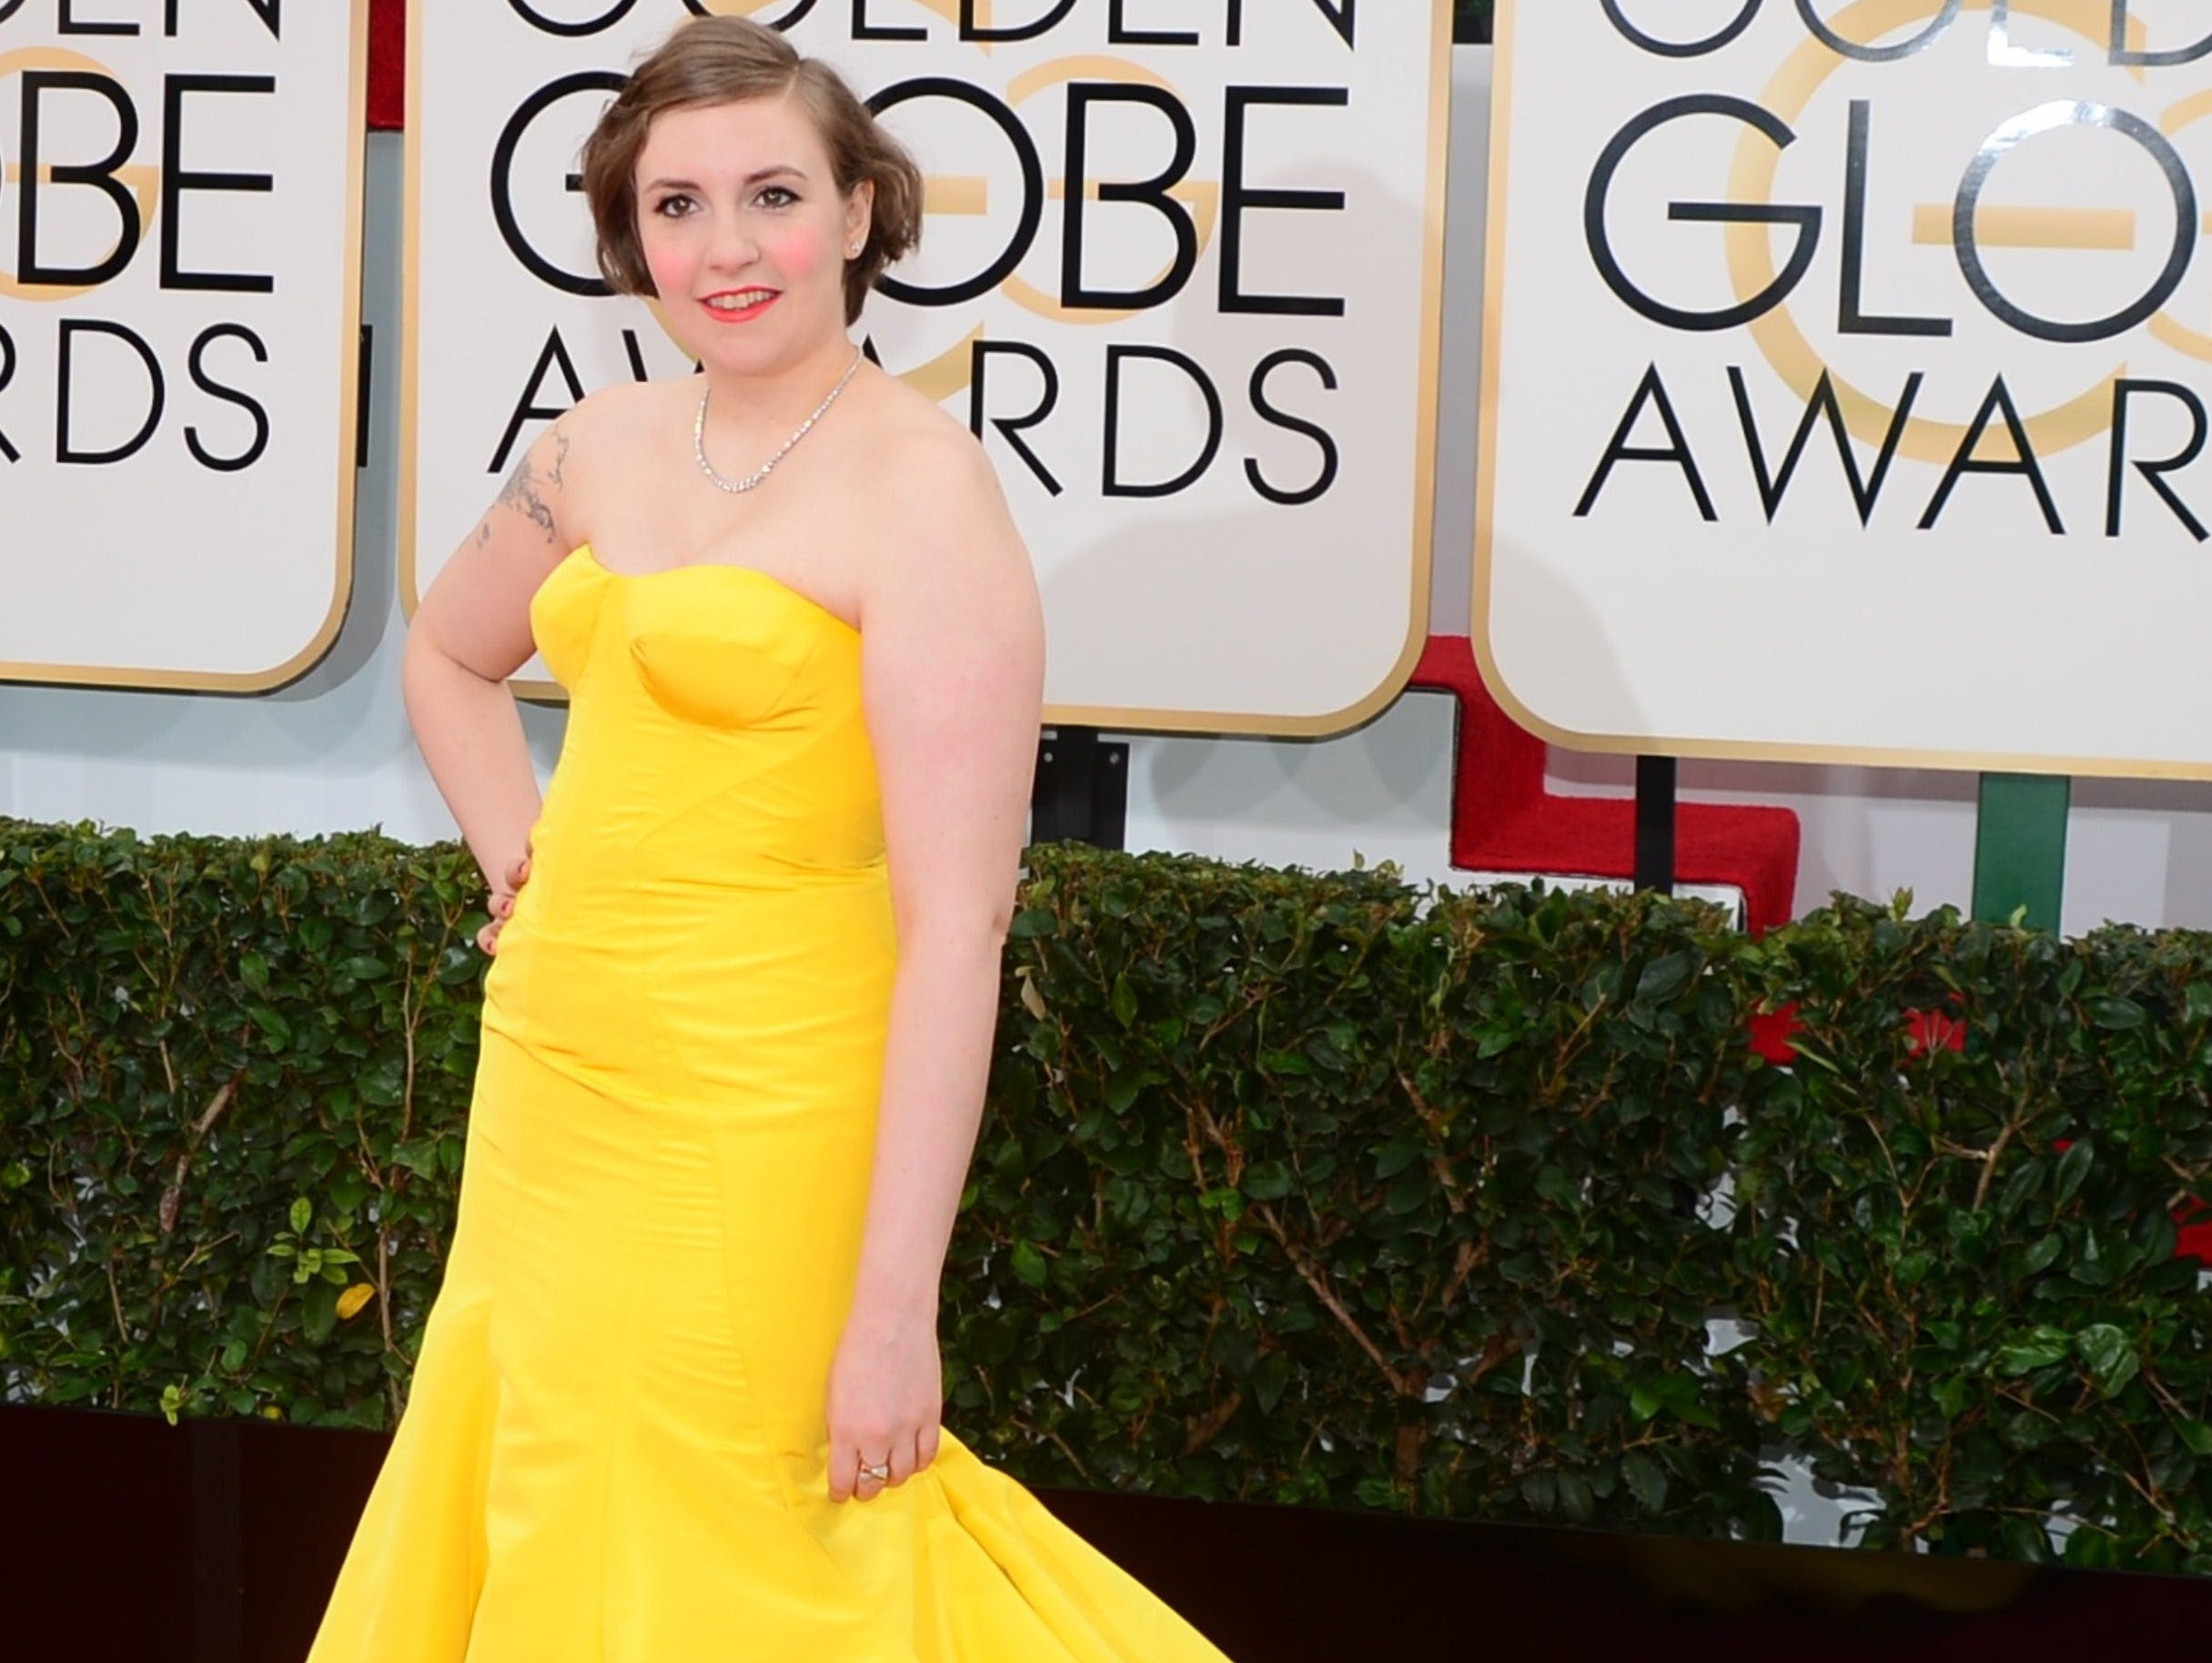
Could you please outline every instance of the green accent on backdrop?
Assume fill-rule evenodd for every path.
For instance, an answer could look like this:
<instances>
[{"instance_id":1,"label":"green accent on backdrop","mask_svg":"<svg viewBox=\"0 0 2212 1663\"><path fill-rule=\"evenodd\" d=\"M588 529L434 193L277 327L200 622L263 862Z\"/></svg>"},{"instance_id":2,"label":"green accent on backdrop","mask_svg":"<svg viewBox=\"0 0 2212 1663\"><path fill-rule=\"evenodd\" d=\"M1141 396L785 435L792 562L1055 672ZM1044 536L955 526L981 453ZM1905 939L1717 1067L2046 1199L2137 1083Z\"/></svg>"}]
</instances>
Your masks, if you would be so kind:
<instances>
[{"instance_id":1,"label":"green accent on backdrop","mask_svg":"<svg viewBox=\"0 0 2212 1663\"><path fill-rule=\"evenodd\" d=\"M2004 922L2023 908L2027 927L2055 931L2059 928L2071 781L2065 776L1985 773L1980 780L1972 915L1980 920Z\"/></svg>"},{"instance_id":2,"label":"green accent on backdrop","mask_svg":"<svg viewBox=\"0 0 2212 1663\"><path fill-rule=\"evenodd\" d=\"M1487 44L1492 40L1494 0L1456 0L1454 14L1454 41L1459 44Z\"/></svg>"}]
</instances>

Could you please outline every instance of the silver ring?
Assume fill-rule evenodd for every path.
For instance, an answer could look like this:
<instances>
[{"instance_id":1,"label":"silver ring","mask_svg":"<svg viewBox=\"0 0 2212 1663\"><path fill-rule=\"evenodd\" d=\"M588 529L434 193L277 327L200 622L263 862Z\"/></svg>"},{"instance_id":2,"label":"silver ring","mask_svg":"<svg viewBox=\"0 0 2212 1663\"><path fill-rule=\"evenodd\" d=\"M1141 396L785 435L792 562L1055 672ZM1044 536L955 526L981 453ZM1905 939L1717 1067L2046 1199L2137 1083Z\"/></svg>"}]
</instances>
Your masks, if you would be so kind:
<instances>
[{"instance_id":1,"label":"silver ring","mask_svg":"<svg viewBox=\"0 0 2212 1663\"><path fill-rule=\"evenodd\" d=\"M879 1482L887 1483L890 1476L890 1468L888 1464L873 1464L862 1463L858 1469L861 1477L874 1478Z\"/></svg>"}]
</instances>

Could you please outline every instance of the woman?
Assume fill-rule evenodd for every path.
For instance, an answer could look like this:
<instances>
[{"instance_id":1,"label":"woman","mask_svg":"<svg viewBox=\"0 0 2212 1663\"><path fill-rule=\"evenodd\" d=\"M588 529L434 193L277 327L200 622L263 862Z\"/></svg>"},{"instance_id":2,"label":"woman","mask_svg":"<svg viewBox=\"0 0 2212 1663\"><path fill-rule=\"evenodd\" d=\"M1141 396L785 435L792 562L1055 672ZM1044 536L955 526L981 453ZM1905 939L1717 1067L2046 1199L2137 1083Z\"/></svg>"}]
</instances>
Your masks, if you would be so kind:
<instances>
[{"instance_id":1,"label":"woman","mask_svg":"<svg viewBox=\"0 0 2212 1663\"><path fill-rule=\"evenodd\" d=\"M863 360L846 334L874 277L917 237L922 189L914 166L833 74L747 21L688 23L640 68L586 146L583 173L611 283L657 300L704 375L599 392L543 433L416 613L403 670L408 707L433 775L486 873L502 872L458 1227L402 1421L328 1608L311 1663L1197 1663L1219 1653L939 1426L938 1281L980 1114L1041 709L1042 622L1032 569L978 447L932 403ZM536 648L573 696L563 758L541 806L507 682Z\"/></svg>"}]
</instances>

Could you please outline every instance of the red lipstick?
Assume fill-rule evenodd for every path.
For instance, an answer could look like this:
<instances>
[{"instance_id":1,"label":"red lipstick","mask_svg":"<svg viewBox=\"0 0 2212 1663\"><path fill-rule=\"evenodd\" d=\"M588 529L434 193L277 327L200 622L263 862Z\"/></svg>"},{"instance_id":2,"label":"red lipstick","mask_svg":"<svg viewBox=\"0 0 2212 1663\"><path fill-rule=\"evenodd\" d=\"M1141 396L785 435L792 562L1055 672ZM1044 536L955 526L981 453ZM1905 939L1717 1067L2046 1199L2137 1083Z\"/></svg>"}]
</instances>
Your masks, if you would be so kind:
<instances>
[{"instance_id":1,"label":"red lipstick","mask_svg":"<svg viewBox=\"0 0 2212 1663\"><path fill-rule=\"evenodd\" d=\"M732 289L719 291L716 295L703 297L700 303L702 308L711 319L721 324L742 324L758 318L780 298L780 292L772 290ZM766 297L744 307L733 308L715 306L712 302L720 298L754 292L764 294Z\"/></svg>"}]
</instances>

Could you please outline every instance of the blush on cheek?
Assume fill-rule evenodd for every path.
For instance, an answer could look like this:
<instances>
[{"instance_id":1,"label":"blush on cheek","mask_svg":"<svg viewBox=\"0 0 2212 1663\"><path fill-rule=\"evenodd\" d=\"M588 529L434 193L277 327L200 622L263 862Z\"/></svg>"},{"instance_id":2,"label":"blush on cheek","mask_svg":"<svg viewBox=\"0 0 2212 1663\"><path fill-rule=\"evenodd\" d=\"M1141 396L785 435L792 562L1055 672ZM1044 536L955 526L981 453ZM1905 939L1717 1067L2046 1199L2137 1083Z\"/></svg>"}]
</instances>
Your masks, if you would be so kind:
<instances>
[{"instance_id":1,"label":"blush on cheek","mask_svg":"<svg viewBox=\"0 0 2212 1663\"><path fill-rule=\"evenodd\" d=\"M690 261L675 250L647 242L642 248L645 263L657 293L664 297L672 296L682 297L690 290Z\"/></svg>"},{"instance_id":2,"label":"blush on cheek","mask_svg":"<svg viewBox=\"0 0 2212 1663\"><path fill-rule=\"evenodd\" d=\"M763 252L770 254L775 266L792 281L803 282L816 277L834 260L834 239L818 227L808 225L789 225L779 227L772 237L763 237Z\"/></svg>"}]
</instances>

